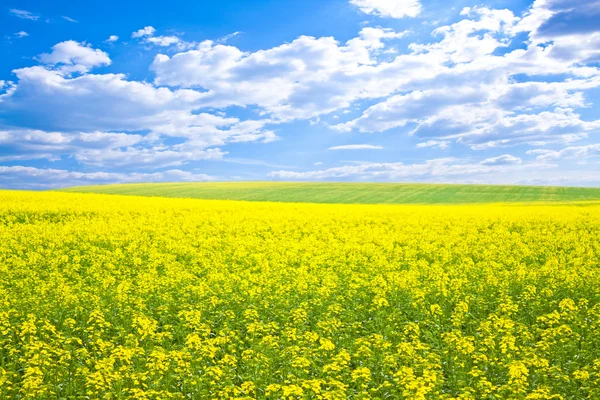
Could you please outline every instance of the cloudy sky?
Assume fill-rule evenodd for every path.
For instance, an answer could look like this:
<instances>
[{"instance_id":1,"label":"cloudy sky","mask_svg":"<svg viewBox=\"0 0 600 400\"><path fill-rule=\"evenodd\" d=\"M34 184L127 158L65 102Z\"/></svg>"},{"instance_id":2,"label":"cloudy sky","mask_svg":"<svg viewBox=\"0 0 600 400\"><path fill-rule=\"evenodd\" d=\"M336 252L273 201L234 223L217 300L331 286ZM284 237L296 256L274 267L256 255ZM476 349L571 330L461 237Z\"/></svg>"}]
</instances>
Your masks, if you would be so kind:
<instances>
[{"instance_id":1,"label":"cloudy sky","mask_svg":"<svg viewBox=\"0 0 600 400\"><path fill-rule=\"evenodd\" d=\"M600 186L600 0L290 0L154 1L141 3L106 0L98 2L7 0L0 13L0 187L33 189L116 182L234 180L384 181L537 184Z\"/></svg>"}]
</instances>

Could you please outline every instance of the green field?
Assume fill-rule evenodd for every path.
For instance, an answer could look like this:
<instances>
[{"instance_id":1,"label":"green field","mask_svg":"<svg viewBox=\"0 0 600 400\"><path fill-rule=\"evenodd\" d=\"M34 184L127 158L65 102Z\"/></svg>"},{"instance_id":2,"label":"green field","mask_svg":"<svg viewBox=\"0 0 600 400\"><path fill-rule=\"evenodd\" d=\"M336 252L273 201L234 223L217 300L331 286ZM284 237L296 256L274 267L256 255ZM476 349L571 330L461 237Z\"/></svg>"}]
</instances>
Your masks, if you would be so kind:
<instances>
[{"instance_id":1,"label":"green field","mask_svg":"<svg viewBox=\"0 0 600 400\"><path fill-rule=\"evenodd\" d=\"M562 202L600 200L600 188L560 187L525 186L425 184L361 183L302 183L280 182L212 182L210 183L159 183L121 184L74 187L61 190L72 192L80 192L110 194L229 200L293 202L367 204L442 204L465 203L520 202Z\"/></svg>"}]
</instances>

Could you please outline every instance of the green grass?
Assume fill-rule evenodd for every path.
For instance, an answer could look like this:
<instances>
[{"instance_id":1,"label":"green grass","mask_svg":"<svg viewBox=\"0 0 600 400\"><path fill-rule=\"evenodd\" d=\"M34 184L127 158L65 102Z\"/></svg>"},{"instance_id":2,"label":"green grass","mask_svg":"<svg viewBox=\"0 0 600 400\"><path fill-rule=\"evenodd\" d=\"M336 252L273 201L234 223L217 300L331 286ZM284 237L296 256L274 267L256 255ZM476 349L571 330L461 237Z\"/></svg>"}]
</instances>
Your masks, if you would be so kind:
<instances>
[{"instance_id":1,"label":"green grass","mask_svg":"<svg viewBox=\"0 0 600 400\"><path fill-rule=\"evenodd\" d=\"M483 185L408 184L378 183L302 183L280 182L213 182L209 183L158 183L122 184L75 187L64 189L64 191L128 195L231 200L293 202L369 204L442 204L465 203L520 202L564 202L600 200L600 188L517 186Z\"/></svg>"}]
</instances>

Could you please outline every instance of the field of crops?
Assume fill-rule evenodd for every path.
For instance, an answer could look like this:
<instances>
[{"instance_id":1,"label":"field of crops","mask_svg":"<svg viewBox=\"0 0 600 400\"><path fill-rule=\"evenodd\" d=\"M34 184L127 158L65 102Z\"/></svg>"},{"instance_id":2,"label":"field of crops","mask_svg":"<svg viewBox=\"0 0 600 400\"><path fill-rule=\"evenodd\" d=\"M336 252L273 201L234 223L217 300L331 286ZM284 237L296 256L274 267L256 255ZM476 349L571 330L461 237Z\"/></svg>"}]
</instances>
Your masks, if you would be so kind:
<instances>
[{"instance_id":1,"label":"field of crops","mask_svg":"<svg viewBox=\"0 0 600 400\"><path fill-rule=\"evenodd\" d=\"M445 204L468 203L518 202L555 202L600 200L600 188L524 186L476 185L412 184L384 183L373 183L265 182L174 182L164 183L118 184L74 187L62 190L72 192L111 194L225 200L330 203L359 204Z\"/></svg>"},{"instance_id":2,"label":"field of crops","mask_svg":"<svg viewBox=\"0 0 600 400\"><path fill-rule=\"evenodd\" d=\"M600 399L600 204L428 206L402 205L332 205L261 203L151 198L50 192L41 193L0 191L0 399L37 398L232 399Z\"/></svg>"}]
</instances>

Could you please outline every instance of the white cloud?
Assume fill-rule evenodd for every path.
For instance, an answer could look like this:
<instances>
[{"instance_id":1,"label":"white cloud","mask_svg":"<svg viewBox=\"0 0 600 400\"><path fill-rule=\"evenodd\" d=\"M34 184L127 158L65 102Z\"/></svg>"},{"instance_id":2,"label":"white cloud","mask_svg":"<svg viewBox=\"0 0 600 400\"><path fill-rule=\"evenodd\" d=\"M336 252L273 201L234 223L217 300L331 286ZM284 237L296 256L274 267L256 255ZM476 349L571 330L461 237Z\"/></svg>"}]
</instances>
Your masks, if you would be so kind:
<instances>
[{"instance_id":1,"label":"white cloud","mask_svg":"<svg viewBox=\"0 0 600 400\"><path fill-rule=\"evenodd\" d=\"M2 103L5 99L9 99L13 95L16 90L17 86L14 82L10 81L0 80L0 103Z\"/></svg>"},{"instance_id":2,"label":"white cloud","mask_svg":"<svg viewBox=\"0 0 600 400\"><path fill-rule=\"evenodd\" d=\"M61 17L67 21L74 23L78 23L78 21L74 19L67 16L63 16Z\"/></svg>"},{"instance_id":3,"label":"white cloud","mask_svg":"<svg viewBox=\"0 0 600 400\"><path fill-rule=\"evenodd\" d=\"M445 149L449 147L450 143L450 141L445 141L427 140L429 141L419 143L415 146L418 148L425 148L429 147L434 148Z\"/></svg>"},{"instance_id":4,"label":"white cloud","mask_svg":"<svg viewBox=\"0 0 600 400\"><path fill-rule=\"evenodd\" d=\"M440 41L427 44L411 44L409 48L418 53L427 52L445 56L450 61L456 63L473 62L484 56L491 55L497 48L506 47L508 43L505 36L519 20L510 10L492 10L484 7L464 8L460 15L467 16L472 16L477 19L466 18L448 26L441 26L432 32L433 37L443 37Z\"/></svg>"},{"instance_id":5,"label":"white cloud","mask_svg":"<svg viewBox=\"0 0 600 400\"><path fill-rule=\"evenodd\" d=\"M72 133L56 132L49 132L38 130L0 130L0 161L47 159L51 161L57 161L63 158L73 158L81 164L94 167L119 168L128 167L154 169L176 166L181 166L193 161L208 160L222 160L227 153L218 148L207 148L207 147L228 142L245 141L259 141L258 137L244 137L244 135L232 135L228 137L223 133L219 139L211 140L207 137L204 141L191 139L177 145L168 146L139 134L102 132L76 132ZM270 132L261 133L265 142L272 136Z\"/></svg>"},{"instance_id":6,"label":"white cloud","mask_svg":"<svg viewBox=\"0 0 600 400\"><path fill-rule=\"evenodd\" d=\"M163 47L165 47L180 43L181 41L182 40L177 37L173 36L159 36L155 37L150 37L146 38L146 42L149 43Z\"/></svg>"},{"instance_id":7,"label":"white cloud","mask_svg":"<svg viewBox=\"0 0 600 400\"><path fill-rule=\"evenodd\" d=\"M92 172L87 173L58 169L46 169L22 166L0 166L0 187L10 188L48 189L79 185L86 185L106 183L156 182L175 181L209 181L216 179L208 174L196 173L175 169L152 173L126 173Z\"/></svg>"},{"instance_id":8,"label":"white cloud","mask_svg":"<svg viewBox=\"0 0 600 400\"><path fill-rule=\"evenodd\" d=\"M400 162L392 163L360 163L356 165L348 165L320 170L302 172L290 171L272 171L268 176L275 179L294 180L334 180L338 179L351 180L397 181L405 181L418 180L444 182L473 182L478 179L482 181L498 179L509 172L532 171L542 171L555 166L544 163L537 163L521 164L514 162L489 164L484 162L476 163L454 158L444 158L425 161L420 163L406 164Z\"/></svg>"},{"instance_id":9,"label":"white cloud","mask_svg":"<svg viewBox=\"0 0 600 400\"><path fill-rule=\"evenodd\" d=\"M443 89L434 89L423 91L414 91L404 95L393 96L382 102L372 106L363 112L362 116L352 121L334 126L336 130L348 132L352 129L357 129L362 132L378 132L404 126L411 122L418 122L435 115L440 111L449 106L457 103L462 104L469 104L481 102L485 99L485 93L480 88L464 86L451 92Z\"/></svg>"},{"instance_id":10,"label":"white cloud","mask_svg":"<svg viewBox=\"0 0 600 400\"><path fill-rule=\"evenodd\" d=\"M26 32L24 31L20 31L18 32L17 32L13 35L17 38L23 38L28 36L30 35Z\"/></svg>"},{"instance_id":11,"label":"white cloud","mask_svg":"<svg viewBox=\"0 0 600 400\"><path fill-rule=\"evenodd\" d=\"M155 28L151 26L147 26L133 33L132 34L132 38L136 38L141 40L145 44L157 46L162 47L169 47L175 45L179 51L183 51L192 48L196 46L196 42L186 42L176 36L153 36L156 32Z\"/></svg>"},{"instance_id":12,"label":"white cloud","mask_svg":"<svg viewBox=\"0 0 600 400\"><path fill-rule=\"evenodd\" d=\"M459 142L467 144L475 150L480 150L495 147L504 147L517 144L528 144L534 146L546 145L552 143L568 143L582 139L588 136L588 132L600 130L600 120L590 122L582 120L580 115L569 109L558 108L551 111L544 111L537 113L512 114L498 119L485 122L465 130L465 134L459 137ZM431 125L427 129L432 129ZM422 134L427 133L422 130ZM469 112L465 109L464 113Z\"/></svg>"},{"instance_id":13,"label":"white cloud","mask_svg":"<svg viewBox=\"0 0 600 400\"><path fill-rule=\"evenodd\" d=\"M160 168L178 166L184 165L192 161L209 160L221 160L226 153L217 148L203 150L199 149L171 148L164 146L159 146L152 148L129 147L124 149L98 150L87 150L76 154L75 157L77 161L83 164L98 167L103 167L118 168L129 167L155 169Z\"/></svg>"},{"instance_id":14,"label":"white cloud","mask_svg":"<svg viewBox=\"0 0 600 400\"><path fill-rule=\"evenodd\" d=\"M355 181L412 182L490 184L556 185L569 186L600 186L600 174L586 170L565 168L559 169L557 165L544 162L523 163L513 162L489 165L464 159L450 158L443 158L408 164L399 162L391 163L378 163L366 162L319 170L300 172L285 170L271 172L268 177L277 180L312 181Z\"/></svg>"},{"instance_id":15,"label":"white cloud","mask_svg":"<svg viewBox=\"0 0 600 400\"><path fill-rule=\"evenodd\" d=\"M387 86L388 80L377 81L375 88L365 87L365 79L370 80L368 73L372 73L372 65L377 63L375 58L382 45L382 41L397 38L404 34L381 28L364 28L358 37L349 41L343 47L331 37L318 38L302 36L288 44L248 54L235 47L217 44L211 41L205 41L199 44L196 49L176 54L172 57L161 54L157 55L151 68L156 73L155 84L207 90L206 105L218 107L256 105L280 120L309 119L350 105L353 100L364 97L377 97L389 92L395 86Z\"/></svg>"},{"instance_id":16,"label":"white cloud","mask_svg":"<svg viewBox=\"0 0 600 400\"><path fill-rule=\"evenodd\" d=\"M505 154L500 156L486 159L480 163L481 165L492 166L515 165L521 164L523 162L520 158L513 156L509 154Z\"/></svg>"},{"instance_id":17,"label":"white cloud","mask_svg":"<svg viewBox=\"0 0 600 400\"><path fill-rule=\"evenodd\" d=\"M194 90L158 88L148 83L129 81L121 74L87 74L87 70L110 62L107 54L75 42L63 42L53 47L52 53L40 55L39 59L55 68L36 66L13 71L19 80L18 85L2 82L7 92L2 97L4 111L22 122L22 128L2 131L8 150L7 154L0 154L0 160L7 161L9 156L14 160L46 158L53 161L69 155L81 164L102 168L131 167L158 168L183 165L192 161L222 159L226 152L217 147L236 142L256 142L267 143L279 139L273 131L264 129L269 120L244 120L195 111L205 95ZM74 78L65 72L65 67L77 67L82 74ZM163 140L168 137L178 137L177 144L164 145ZM145 131L143 135L127 131ZM125 133L107 133L107 131L120 131ZM103 136L103 141L91 139Z\"/></svg>"},{"instance_id":18,"label":"white cloud","mask_svg":"<svg viewBox=\"0 0 600 400\"><path fill-rule=\"evenodd\" d=\"M581 160L590 157L600 157L600 142L599 144L595 144L580 146L573 146L565 148L559 151L540 149L529 151L528 154L539 154L536 159L539 161L552 161L564 159L574 159Z\"/></svg>"},{"instance_id":19,"label":"white cloud","mask_svg":"<svg viewBox=\"0 0 600 400\"><path fill-rule=\"evenodd\" d=\"M147 83L127 80L123 74L87 74L73 78L63 76L60 71L53 71L38 66L20 69L14 71L19 80L17 87L4 106L16 117L22 119L26 127L50 130L130 130L143 129L156 123L165 121L159 114L176 110L192 110L203 94L187 90L170 90L166 88L157 88Z\"/></svg>"},{"instance_id":20,"label":"white cloud","mask_svg":"<svg viewBox=\"0 0 600 400\"><path fill-rule=\"evenodd\" d=\"M448 26L438 28L432 33L442 37L442 41L426 44L410 44L413 56L430 61L428 72L433 71L432 77L416 76L398 87L402 93L393 95L370 107L358 118L331 126L336 130L346 132L356 129L362 132L380 132L416 124L411 134L424 138L448 139L453 137L475 149L521 144L566 143L584 138L591 132L600 129L600 120L584 121L575 108L590 106L585 101L584 91L600 87L600 72L597 68L584 65L592 50L567 53L563 50L557 51L557 41L540 45L536 42L528 43L528 48L509 51L502 55L494 55L497 50L508 46L516 33L523 31L523 20L508 10L493 10L475 7L464 9L461 14L467 18ZM530 29L534 30L553 14L549 13L538 20ZM596 48L595 42L579 37L588 49ZM403 70L399 77L411 76L411 68ZM400 54L392 64L406 56ZM512 76L520 76L518 83ZM546 82L539 78L546 78L552 82Z\"/></svg>"},{"instance_id":21,"label":"white cloud","mask_svg":"<svg viewBox=\"0 0 600 400\"><path fill-rule=\"evenodd\" d=\"M65 131L116 130L138 130L149 129L156 134L188 138L213 144L217 143L221 144L230 139L238 141L247 140L249 135L263 135L255 138L270 141L274 139L273 134L261 132L268 120L257 121L223 117L207 113L191 113L198 107L204 95L198 92L186 89L172 90L165 88L157 88L147 83L126 80L123 74L88 74L73 78L64 77L57 71L50 71L40 66L14 70L19 80L19 84L4 108L30 128Z\"/></svg>"},{"instance_id":22,"label":"white cloud","mask_svg":"<svg viewBox=\"0 0 600 400\"><path fill-rule=\"evenodd\" d=\"M358 7L360 11L366 14L375 15L381 17L398 18L411 17L415 17L420 14L422 7L419 0L350 0L350 3Z\"/></svg>"},{"instance_id":23,"label":"white cloud","mask_svg":"<svg viewBox=\"0 0 600 400\"><path fill-rule=\"evenodd\" d=\"M218 39L217 40L218 43L225 43L230 40L241 34L243 32L237 31L232 33L231 33L224 36Z\"/></svg>"},{"instance_id":24,"label":"white cloud","mask_svg":"<svg viewBox=\"0 0 600 400\"><path fill-rule=\"evenodd\" d=\"M108 39L104 41L107 42L114 42L118 41L119 37L116 35L110 35Z\"/></svg>"},{"instance_id":25,"label":"white cloud","mask_svg":"<svg viewBox=\"0 0 600 400\"><path fill-rule=\"evenodd\" d=\"M155 32L155 28L151 26L147 26L137 31L132 33L131 37L134 38L140 38L148 36L153 36Z\"/></svg>"},{"instance_id":26,"label":"white cloud","mask_svg":"<svg viewBox=\"0 0 600 400\"><path fill-rule=\"evenodd\" d=\"M13 130L0 130L0 146L4 149L0 154L0 160L7 161L12 158L21 160L28 159L47 159L53 161L58 160L62 156L69 157L90 151L106 151L135 145L142 141L143 136L134 134L99 132L76 132L72 133L56 132L49 132L38 130L30 130L17 129Z\"/></svg>"},{"instance_id":27,"label":"white cloud","mask_svg":"<svg viewBox=\"0 0 600 400\"><path fill-rule=\"evenodd\" d=\"M532 46L545 46L550 43L549 50L550 56L557 61L567 61L576 59L586 63L597 62L600 55L600 26L598 22L600 15L600 0L576 0L572 1L558 0L535 0L532 6L515 28L515 32L527 32Z\"/></svg>"},{"instance_id":28,"label":"white cloud","mask_svg":"<svg viewBox=\"0 0 600 400\"><path fill-rule=\"evenodd\" d=\"M45 53L38 56L39 61L50 66L58 66L58 70L62 73L69 74L75 72L83 73L89 71L91 68L106 65L110 65L111 61L108 54L98 49L93 49L88 45L71 40L53 45L51 53Z\"/></svg>"},{"instance_id":29,"label":"white cloud","mask_svg":"<svg viewBox=\"0 0 600 400\"><path fill-rule=\"evenodd\" d=\"M359 37L349 40L346 44L350 51L355 51L358 53L363 53L364 60L366 60L365 64L376 63L370 59L369 50L374 50L381 49L385 47L383 40L399 39L407 35L408 31L396 32L390 28L383 28L379 27L375 28L371 27L364 27L359 33Z\"/></svg>"},{"instance_id":30,"label":"white cloud","mask_svg":"<svg viewBox=\"0 0 600 400\"><path fill-rule=\"evenodd\" d=\"M536 155L552 153L554 152L553 150L543 149L533 149L531 150L526 151L527 156L528 155Z\"/></svg>"},{"instance_id":31,"label":"white cloud","mask_svg":"<svg viewBox=\"0 0 600 400\"><path fill-rule=\"evenodd\" d=\"M418 124L413 133L422 137L463 138L460 142L477 147L485 146L486 136L492 137L489 146L523 143L526 137L534 142L572 139L585 136L593 126L580 119L573 109L585 106L584 91L600 86L598 69L581 65L578 57L566 60L554 58L551 45L545 47L533 46L508 52L504 55L493 54L509 45L521 21L510 11L475 7L462 10L463 20L434 30L434 37L442 40L421 44L411 44L409 53L399 54L392 59L379 57L391 49L385 42L405 36L405 32L397 32L381 28L364 28L357 37L342 45L331 38L300 37L288 44L247 54L236 47L219 45L206 41L193 50L169 56L157 55L151 68L156 72L155 84L202 89L206 94L203 105L216 107L256 105L263 112L278 120L309 119L347 108L358 100L382 98L381 102L369 108L357 119L334 125L334 130L376 132ZM525 127L526 134L520 139L515 135L505 143L495 139L517 114L528 112L531 125L542 116L539 111L550 113L548 106L568 110L574 131L557 135L550 129L540 129L537 134L533 126ZM557 82L516 82L512 77L519 74L534 76L565 74L578 78ZM563 111L553 113L559 118Z\"/></svg>"},{"instance_id":32,"label":"white cloud","mask_svg":"<svg viewBox=\"0 0 600 400\"><path fill-rule=\"evenodd\" d=\"M383 149L383 146L364 144L355 144L353 145L343 145L330 147L329 150L354 150L373 149Z\"/></svg>"},{"instance_id":33,"label":"white cloud","mask_svg":"<svg viewBox=\"0 0 600 400\"><path fill-rule=\"evenodd\" d=\"M13 15L17 17L23 19L32 20L37 21L40 17L30 12L25 10L15 9L10 9L9 12Z\"/></svg>"}]
</instances>

